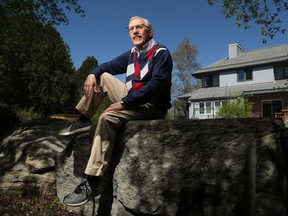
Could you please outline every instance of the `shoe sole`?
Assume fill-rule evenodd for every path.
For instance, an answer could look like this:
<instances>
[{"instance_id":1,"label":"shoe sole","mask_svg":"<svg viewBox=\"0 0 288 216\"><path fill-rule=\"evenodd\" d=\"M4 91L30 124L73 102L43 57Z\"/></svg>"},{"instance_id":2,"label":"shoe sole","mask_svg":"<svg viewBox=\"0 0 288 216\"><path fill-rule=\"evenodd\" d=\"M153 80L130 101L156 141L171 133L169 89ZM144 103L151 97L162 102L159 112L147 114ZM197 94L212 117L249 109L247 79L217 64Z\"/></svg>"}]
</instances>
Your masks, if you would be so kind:
<instances>
[{"instance_id":1,"label":"shoe sole","mask_svg":"<svg viewBox=\"0 0 288 216\"><path fill-rule=\"evenodd\" d=\"M76 207L81 206L87 203L94 198L100 195L100 193L96 193L96 194L79 203L74 203L76 204L70 203L65 202L65 198L64 197L63 203L68 206L72 207Z\"/></svg>"},{"instance_id":2,"label":"shoe sole","mask_svg":"<svg viewBox=\"0 0 288 216\"><path fill-rule=\"evenodd\" d=\"M80 133L89 131L89 129L93 126L89 126L81 128L80 128L73 131L67 132L59 132L59 135L64 136L74 135Z\"/></svg>"},{"instance_id":3,"label":"shoe sole","mask_svg":"<svg viewBox=\"0 0 288 216\"><path fill-rule=\"evenodd\" d=\"M64 201L62 202L66 205L72 207L76 207L81 206L85 204L90 201L90 200L94 198L95 197L92 197L90 198L79 203L72 204L74 203L70 204L72 203L67 203Z\"/></svg>"}]
</instances>

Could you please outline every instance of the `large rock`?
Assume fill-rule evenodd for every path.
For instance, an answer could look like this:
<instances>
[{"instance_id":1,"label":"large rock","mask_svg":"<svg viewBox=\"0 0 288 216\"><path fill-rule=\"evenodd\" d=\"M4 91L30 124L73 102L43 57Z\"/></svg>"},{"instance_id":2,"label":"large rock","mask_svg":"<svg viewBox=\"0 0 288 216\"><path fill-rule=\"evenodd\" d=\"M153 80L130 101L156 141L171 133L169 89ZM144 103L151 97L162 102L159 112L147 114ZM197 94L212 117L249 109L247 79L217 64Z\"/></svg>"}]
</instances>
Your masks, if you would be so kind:
<instances>
[{"instance_id":1,"label":"large rock","mask_svg":"<svg viewBox=\"0 0 288 216\"><path fill-rule=\"evenodd\" d=\"M176 121L159 120L149 121L129 121L119 132L117 142L112 157L111 166L106 174L110 181L103 194L91 202L81 207L73 208L84 215L110 215L115 216L148 215L176 215L180 216L199 215L261 215L278 216L287 215L287 157L288 131L283 126L283 121L262 119L217 119L211 120ZM0 147L0 189L38 190L42 193L48 193L55 192L55 168L56 170L57 194L61 200L80 183L90 152L95 127L88 132L69 137L61 137L56 133L70 122L54 119L43 119L25 123L4 140Z\"/></svg>"},{"instance_id":2,"label":"large rock","mask_svg":"<svg viewBox=\"0 0 288 216\"><path fill-rule=\"evenodd\" d=\"M11 135L4 139L0 146L0 189L14 189L23 191L23 193L28 192L55 193L55 159L68 145L70 143L72 138L66 138L64 139L57 134L59 130L68 125L67 121L55 119L41 119L39 120L34 120L20 125Z\"/></svg>"},{"instance_id":3,"label":"large rock","mask_svg":"<svg viewBox=\"0 0 288 216\"><path fill-rule=\"evenodd\" d=\"M198 215L268 215L278 216L287 215L287 160L288 132L283 126L283 122L279 120L255 119L216 119L212 120L174 121L161 120L145 121L129 121L118 134L118 141L113 152L111 166L107 173L111 181L100 198L92 201L76 210L86 215L111 215L115 216L146 215L177 215L181 216ZM58 158L57 167L57 193L61 200L77 186L81 180L90 151L93 134L93 131L76 136L72 141L69 148ZM112 185L112 176L114 180Z\"/></svg>"}]
</instances>

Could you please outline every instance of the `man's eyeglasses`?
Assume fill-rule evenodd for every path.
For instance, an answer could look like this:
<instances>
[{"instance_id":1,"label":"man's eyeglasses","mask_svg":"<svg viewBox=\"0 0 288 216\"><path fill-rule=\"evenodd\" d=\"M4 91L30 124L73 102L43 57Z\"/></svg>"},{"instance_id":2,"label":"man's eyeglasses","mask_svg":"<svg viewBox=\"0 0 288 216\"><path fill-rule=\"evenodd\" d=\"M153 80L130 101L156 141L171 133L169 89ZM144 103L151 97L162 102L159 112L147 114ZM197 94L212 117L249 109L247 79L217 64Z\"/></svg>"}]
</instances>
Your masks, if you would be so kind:
<instances>
[{"instance_id":1,"label":"man's eyeglasses","mask_svg":"<svg viewBox=\"0 0 288 216\"><path fill-rule=\"evenodd\" d=\"M131 26L127 28L129 32L133 32L134 28L135 29L138 31L143 29L144 27L149 28L149 27L144 24L138 24L140 25Z\"/></svg>"}]
</instances>

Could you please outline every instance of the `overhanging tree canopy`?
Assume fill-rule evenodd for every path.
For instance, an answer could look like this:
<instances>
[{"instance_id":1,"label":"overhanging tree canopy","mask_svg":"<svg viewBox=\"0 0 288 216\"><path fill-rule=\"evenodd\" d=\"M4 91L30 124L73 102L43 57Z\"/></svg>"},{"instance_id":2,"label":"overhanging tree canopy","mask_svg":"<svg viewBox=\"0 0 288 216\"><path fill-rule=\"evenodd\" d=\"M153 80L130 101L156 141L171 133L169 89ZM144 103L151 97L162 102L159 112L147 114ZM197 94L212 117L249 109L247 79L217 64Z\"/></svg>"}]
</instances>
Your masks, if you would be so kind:
<instances>
[{"instance_id":1,"label":"overhanging tree canopy","mask_svg":"<svg viewBox=\"0 0 288 216\"><path fill-rule=\"evenodd\" d=\"M55 111L59 111L65 106L74 106L76 93L75 74L68 47L52 24L68 23L68 21L63 11L60 6L61 2L65 4L70 4L77 12L81 13L81 9L78 8L77 0L73 1L47 0L48 1L12 0L2 0L0 3L0 90L1 92L0 105L5 106L24 108L28 108L33 107L36 111L45 115Z\"/></svg>"},{"instance_id":2,"label":"overhanging tree canopy","mask_svg":"<svg viewBox=\"0 0 288 216\"><path fill-rule=\"evenodd\" d=\"M288 2L284 0L231 0L223 0L221 1L222 8L221 12L228 18L235 17L236 21L236 25L240 27L244 27L244 29L248 29L253 21L261 27L261 34L264 38L263 39L263 43L266 43L268 38L273 39L274 36L279 33L286 33L287 20L285 19L285 13L287 13L288 7ZM208 0L209 5L213 5L219 2L218 0ZM286 18L287 19L287 14Z\"/></svg>"}]
</instances>

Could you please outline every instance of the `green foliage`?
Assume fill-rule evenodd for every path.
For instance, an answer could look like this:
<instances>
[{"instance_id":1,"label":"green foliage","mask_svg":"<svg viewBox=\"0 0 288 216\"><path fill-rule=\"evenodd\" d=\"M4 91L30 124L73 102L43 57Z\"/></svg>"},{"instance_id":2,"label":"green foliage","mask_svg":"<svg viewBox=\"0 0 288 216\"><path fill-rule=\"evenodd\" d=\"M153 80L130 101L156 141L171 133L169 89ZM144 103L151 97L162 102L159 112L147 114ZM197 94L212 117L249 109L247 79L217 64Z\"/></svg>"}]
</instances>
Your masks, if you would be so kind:
<instances>
[{"instance_id":1,"label":"green foliage","mask_svg":"<svg viewBox=\"0 0 288 216\"><path fill-rule=\"evenodd\" d=\"M181 119L186 118L187 112L188 114L187 105L187 100L173 100L172 103L173 108L172 112L173 112L174 119Z\"/></svg>"},{"instance_id":2,"label":"green foliage","mask_svg":"<svg viewBox=\"0 0 288 216\"><path fill-rule=\"evenodd\" d=\"M15 124L17 124L19 121L16 116L14 112L9 105L3 104L0 103L0 139L1 139L11 132L14 128Z\"/></svg>"},{"instance_id":3,"label":"green foliage","mask_svg":"<svg viewBox=\"0 0 288 216\"><path fill-rule=\"evenodd\" d=\"M29 120L44 115L61 112L69 112L74 109L77 93L75 71L71 59L68 46L63 41L60 35L52 25L66 24L69 22L65 14L65 10L73 10L79 14L84 15L83 11L79 5L77 0L48 0L44 1L40 0L0 0L0 90L1 94L0 101L0 138L11 131L19 121Z\"/></svg>"},{"instance_id":4,"label":"green foliage","mask_svg":"<svg viewBox=\"0 0 288 216\"><path fill-rule=\"evenodd\" d=\"M79 99L84 95L83 86L84 83L89 72L94 68L98 66L98 62L96 58L92 56L88 56L84 61L79 69L77 70L76 75L78 84L77 84ZM92 122L97 123L100 116L107 107L112 103L109 97L105 97L102 102L98 108L96 113L95 114L92 119Z\"/></svg>"},{"instance_id":5,"label":"green foliage","mask_svg":"<svg viewBox=\"0 0 288 216\"><path fill-rule=\"evenodd\" d=\"M74 107L76 95L76 85L75 74L68 47L63 41L60 35L55 28L48 24L44 25L34 13L35 8L28 6L32 1L4 1L5 7L1 9L0 30L0 90L2 94L0 99L0 103L8 105L12 108L16 106L22 109L28 109L33 106L35 112L43 115L47 115L56 112L61 112L67 108ZM27 8L23 7L23 11L27 10L26 12L20 13L22 4L26 4ZM33 11L28 11L28 7ZM12 5L16 8L11 9Z\"/></svg>"},{"instance_id":6,"label":"green foliage","mask_svg":"<svg viewBox=\"0 0 288 216\"><path fill-rule=\"evenodd\" d=\"M169 109L165 118L167 120L173 120L174 118L174 114L172 110L170 108L170 111Z\"/></svg>"},{"instance_id":7,"label":"green foliage","mask_svg":"<svg viewBox=\"0 0 288 216\"><path fill-rule=\"evenodd\" d=\"M81 66L76 72L77 87L79 96L80 98L83 94L84 95L83 85L89 72L94 68L98 66L98 62L96 58L92 56L88 56L84 61Z\"/></svg>"},{"instance_id":8,"label":"green foliage","mask_svg":"<svg viewBox=\"0 0 288 216\"><path fill-rule=\"evenodd\" d=\"M23 71L25 74L29 74L30 78L34 82L29 82L28 85L30 106L37 107L37 111L46 115L57 112L63 112L63 109L66 109L66 106L74 106L76 97L76 86L75 73L68 49L68 48L64 43L58 32L53 28L49 26L45 26L39 40L34 42L30 51L30 61L24 64Z\"/></svg>"},{"instance_id":9,"label":"green foliage","mask_svg":"<svg viewBox=\"0 0 288 216\"><path fill-rule=\"evenodd\" d=\"M244 1L240 1L222 0L222 8L221 12L227 17L225 18L230 18L235 17L236 21L236 25L245 29L250 28L249 23L253 21L257 24L261 26L261 35L264 36L263 43L266 43L268 38L272 39L276 34L280 32L283 34L286 32L286 22L282 22L282 20L285 20L284 12L287 12L288 8L288 2L284 0L276 0L272 1L264 0ZM209 5L214 5L219 0L208 0Z\"/></svg>"},{"instance_id":10,"label":"green foliage","mask_svg":"<svg viewBox=\"0 0 288 216\"><path fill-rule=\"evenodd\" d=\"M22 16L25 20L25 17L33 17L33 20L39 22L43 24L49 24L53 25L66 24L70 23L65 13L65 8L67 12L68 11L74 10L74 12L84 17L84 12L81 7L78 3L78 0L33 0L1 0L0 5L1 10L8 14L12 16L17 17Z\"/></svg>"},{"instance_id":11,"label":"green foliage","mask_svg":"<svg viewBox=\"0 0 288 216\"><path fill-rule=\"evenodd\" d=\"M93 121L96 124L97 123L100 116L107 107L111 104L112 104L111 99L110 101L109 97L105 97L102 102L98 108L96 113L95 114L92 119L92 123Z\"/></svg>"},{"instance_id":12,"label":"green foliage","mask_svg":"<svg viewBox=\"0 0 288 216\"><path fill-rule=\"evenodd\" d=\"M247 118L252 116L253 104L254 103L250 102L248 97L246 96L241 95L237 97L230 96L232 97L227 98L225 102L223 102L221 109L220 107L217 113L217 117L222 118Z\"/></svg>"},{"instance_id":13,"label":"green foliage","mask_svg":"<svg viewBox=\"0 0 288 216\"><path fill-rule=\"evenodd\" d=\"M14 111L14 112L16 115L17 119L21 122L27 121L40 118L41 116L41 115L35 112L33 107L27 108L20 108L16 107Z\"/></svg>"}]
</instances>

